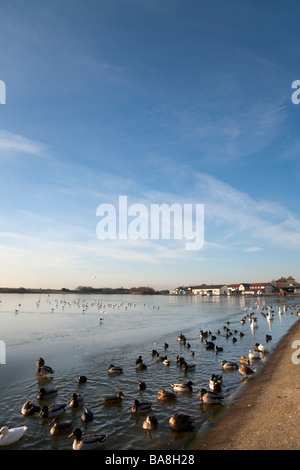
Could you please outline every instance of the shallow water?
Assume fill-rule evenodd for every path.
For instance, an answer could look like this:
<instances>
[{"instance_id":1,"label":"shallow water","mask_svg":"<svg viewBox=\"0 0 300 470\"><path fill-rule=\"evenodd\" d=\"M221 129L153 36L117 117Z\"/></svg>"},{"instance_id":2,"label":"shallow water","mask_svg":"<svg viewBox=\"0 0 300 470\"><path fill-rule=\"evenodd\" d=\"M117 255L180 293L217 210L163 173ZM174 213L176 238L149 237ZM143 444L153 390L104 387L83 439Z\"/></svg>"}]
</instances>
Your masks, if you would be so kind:
<instances>
[{"instance_id":1,"label":"shallow water","mask_svg":"<svg viewBox=\"0 0 300 470\"><path fill-rule=\"evenodd\" d=\"M84 396L85 405L94 412L94 420L85 424L81 420L82 409L72 410L69 406L61 417L61 421L72 421L74 428L79 427L86 433L106 433L108 437L102 449L117 450L170 449L183 446L208 421L212 421L222 406L226 406L233 398L234 394L244 383L239 372L223 372L223 385L224 405L202 405L197 395L201 388L207 388L211 373L222 373L220 364L223 359L238 362L241 355L246 355L256 342L263 343L271 352L278 341L297 319L296 312L299 307L299 299L272 297L249 298L245 297L202 297L94 295L72 295L1 294L0 299L0 338L5 344L6 355L4 364L0 364L0 380L1 426L15 427L23 425L29 426L26 434L21 440L9 447L15 449L72 449L72 439L66 436L52 437L49 432L51 419L43 419L38 414L28 417L21 415L21 406L30 399L40 406L69 402L74 391ZM152 403L152 413L156 414L159 424L155 431L148 432L141 427L146 415L133 415L130 410L134 399ZM193 381L193 393L177 394L177 401L169 403L158 401L157 394L161 388L172 391L170 383ZM169 428L169 418L177 412L187 413L195 418L195 431L190 433L176 433ZM218 354L205 348L204 342L200 340L199 330L211 330L213 334L219 329L220 333L214 342L224 350ZM36 361L41 356L55 371L53 377L44 379L36 375ZM58 389L58 396L39 403L36 398L37 392L41 386ZM122 391L125 395L120 406L104 406L103 397ZM196 366L194 371L185 372L174 362L177 354ZM248 314L254 311L259 328L251 329L248 318L243 326L239 321L245 314L245 308ZM170 360L168 367L156 361L151 352L153 348ZM107 371L109 364L120 365L123 369L122 375L110 376ZM148 370L136 372L135 361L140 354ZM238 332L234 334L237 340L234 344L231 337L225 338L224 325ZM179 343L176 336L183 332L191 346L189 349ZM139 380L146 382L147 388L142 393L136 389ZM87 383L77 385L77 375L87 375ZM274 318L268 322L266 306L272 306ZM252 364L252 369L258 369L267 356ZM266 344L265 334L272 334L272 340ZM170 345L166 351L163 346L166 341ZM190 350L194 351L196 355L190 356ZM241 338L239 332L245 333Z\"/></svg>"}]
</instances>

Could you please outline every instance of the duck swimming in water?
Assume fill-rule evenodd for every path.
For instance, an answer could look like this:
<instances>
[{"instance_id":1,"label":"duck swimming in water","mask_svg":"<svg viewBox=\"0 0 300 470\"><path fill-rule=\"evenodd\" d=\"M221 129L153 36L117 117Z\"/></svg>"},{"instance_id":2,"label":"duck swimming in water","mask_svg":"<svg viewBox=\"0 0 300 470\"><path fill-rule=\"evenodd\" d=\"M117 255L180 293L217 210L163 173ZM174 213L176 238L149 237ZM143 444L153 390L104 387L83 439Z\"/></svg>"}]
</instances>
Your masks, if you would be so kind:
<instances>
[{"instance_id":1,"label":"duck swimming in water","mask_svg":"<svg viewBox=\"0 0 300 470\"><path fill-rule=\"evenodd\" d=\"M197 395L200 396L200 400L202 403L211 404L220 404L224 398L224 396L218 393L216 393L212 391L208 391L205 389L201 389L200 393Z\"/></svg>"},{"instance_id":2,"label":"duck swimming in water","mask_svg":"<svg viewBox=\"0 0 300 470\"><path fill-rule=\"evenodd\" d=\"M66 405L67 404L60 404L58 405L54 405L49 407L45 405L40 412L40 415L44 418L54 417L59 415L63 413L65 411Z\"/></svg>"},{"instance_id":3,"label":"duck swimming in water","mask_svg":"<svg viewBox=\"0 0 300 470\"><path fill-rule=\"evenodd\" d=\"M234 362L232 362L224 360L224 361L221 362L221 365L224 370L236 370L238 369L238 365Z\"/></svg>"},{"instance_id":4,"label":"duck swimming in water","mask_svg":"<svg viewBox=\"0 0 300 470\"><path fill-rule=\"evenodd\" d=\"M187 383L178 383L170 384L175 392L191 392L193 391L192 387L193 383L192 381L188 381Z\"/></svg>"},{"instance_id":5,"label":"duck swimming in water","mask_svg":"<svg viewBox=\"0 0 300 470\"><path fill-rule=\"evenodd\" d=\"M84 435L83 437L82 432L79 428L76 428L73 432L69 437L74 436L75 438L73 442L73 450L91 450L96 449L103 445L107 438L106 434Z\"/></svg>"},{"instance_id":6,"label":"duck swimming in water","mask_svg":"<svg viewBox=\"0 0 300 470\"><path fill-rule=\"evenodd\" d=\"M22 415L26 416L30 416L37 412L40 412L40 408L39 406L35 406L33 402L31 401L26 401L24 405L22 407L21 411Z\"/></svg>"},{"instance_id":7,"label":"duck swimming in water","mask_svg":"<svg viewBox=\"0 0 300 470\"><path fill-rule=\"evenodd\" d=\"M3 426L0 430L0 446L6 446L14 443L18 441L25 433L28 427L24 426L9 429L7 426Z\"/></svg>"},{"instance_id":8,"label":"duck swimming in water","mask_svg":"<svg viewBox=\"0 0 300 470\"><path fill-rule=\"evenodd\" d=\"M84 402L84 397L81 395L77 395L77 393L74 393L72 396L70 403L70 407L73 408L77 408L83 406Z\"/></svg>"},{"instance_id":9,"label":"duck swimming in water","mask_svg":"<svg viewBox=\"0 0 300 470\"><path fill-rule=\"evenodd\" d=\"M135 400L131 408L131 413L143 413L151 411L151 403L147 402L139 402L139 400Z\"/></svg>"},{"instance_id":10,"label":"duck swimming in water","mask_svg":"<svg viewBox=\"0 0 300 470\"><path fill-rule=\"evenodd\" d=\"M190 416L186 414L178 413L177 413L169 419L169 423L171 428L177 431L191 431L194 427L194 419Z\"/></svg>"},{"instance_id":11,"label":"duck swimming in water","mask_svg":"<svg viewBox=\"0 0 300 470\"><path fill-rule=\"evenodd\" d=\"M143 423L142 427L144 428L142 429L151 430L156 429L158 425L158 421L156 415L148 415L144 422Z\"/></svg>"},{"instance_id":12,"label":"duck swimming in water","mask_svg":"<svg viewBox=\"0 0 300 470\"><path fill-rule=\"evenodd\" d=\"M165 400L163 401L175 400L177 399L176 395L172 392L165 391L164 389L161 389L158 394L158 400Z\"/></svg>"},{"instance_id":13,"label":"duck swimming in water","mask_svg":"<svg viewBox=\"0 0 300 470\"><path fill-rule=\"evenodd\" d=\"M54 373L54 370L49 366L45 365L45 362L43 358L39 358L36 362L36 364L38 368L36 372L36 374L41 375L39 376L45 377Z\"/></svg>"},{"instance_id":14,"label":"duck swimming in water","mask_svg":"<svg viewBox=\"0 0 300 470\"><path fill-rule=\"evenodd\" d=\"M122 368L118 366L113 366L115 365L111 364L108 369L108 373L111 374L119 374L123 372L123 369Z\"/></svg>"},{"instance_id":15,"label":"duck swimming in water","mask_svg":"<svg viewBox=\"0 0 300 470\"><path fill-rule=\"evenodd\" d=\"M118 392L116 395L108 396L103 399L103 402L106 404L111 404L109 405L116 404L121 404L122 402L122 397L126 395L123 394L123 392Z\"/></svg>"},{"instance_id":16,"label":"duck swimming in water","mask_svg":"<svg viewBox=\"0 0 300 470\"><path fill-rule=\"evenodd\" d=\"M53 397L57 395L57 390L55 389L49 389L41 388L38 393L37 396L37 400L45 400Z\"/></svg>"},{"instance_id":17,"label":"duck swimming in water","mask_svg":"<svg viewBox=\"0 0 300 470\"><path fill-rule=\"evenodd\" d=\"M58 435L62 435L67 434L71 431L73 427L72 422L60 422L58 418L56 418L49 424L52 425L53 425L50 430L50 434L54 436Z\"/></svg>"},{"instance_id":18,"label":"duck swimming in water","mask_svg":"<svg viewBox=\"0 0 300 470\"><path fill-rule=\"evenodd\" d=\"M85 422L89 422L93 421L94 416L92 411L90 409L86 408L84 408L84 410L81 416L81 421Z\"/></svg>"}]
</instances>

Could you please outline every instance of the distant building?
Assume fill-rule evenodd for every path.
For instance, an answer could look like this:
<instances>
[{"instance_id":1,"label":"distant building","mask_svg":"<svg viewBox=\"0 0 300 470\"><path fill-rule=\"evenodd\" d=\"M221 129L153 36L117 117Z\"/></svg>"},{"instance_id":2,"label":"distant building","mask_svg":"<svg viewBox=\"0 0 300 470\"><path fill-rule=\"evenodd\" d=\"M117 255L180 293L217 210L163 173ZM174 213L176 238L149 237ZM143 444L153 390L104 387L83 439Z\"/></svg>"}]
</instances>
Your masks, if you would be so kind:
<instances>
[{"instance_id":1,"label":"distant building","mask_svg":"<svg viewBox=\"0 0 300 470\"><path fill-rule=\"evenodd\" d=\"M300 293L300 283L296 282L294 278L290 276L286 278L282 277L275 281L275 284L276 288L284 294L289 293L293 293L297 294Z\"/></svg>"},{"instance_id":2,"label":"distant building","mask_svg":"<svg viewBox=\"0 0 300 470\"><path fill-rule=\"evenodd\" d=\"M223 295L227 294L227 290L228 286L223 284L219 285L208 285L204 284L200 286L196 286L192 288L192 294L195 295L209 296L214 295Z\"/></svg>"},{"instance_id":3,"label":"distant building","mask_svg":"<svg viewBox=\"0 0 300 470\"><path fill-rule=\"evenodd\" d=\"M266 294L273 293L277 292L277 288L273 285L271 283L265 282L263 283L250 283L232 284L228 286L227 295L234 294L244 294L242 295L248 294L255 295L253 294L260 295L266 293Z\"/></svg>"}]
</instances>

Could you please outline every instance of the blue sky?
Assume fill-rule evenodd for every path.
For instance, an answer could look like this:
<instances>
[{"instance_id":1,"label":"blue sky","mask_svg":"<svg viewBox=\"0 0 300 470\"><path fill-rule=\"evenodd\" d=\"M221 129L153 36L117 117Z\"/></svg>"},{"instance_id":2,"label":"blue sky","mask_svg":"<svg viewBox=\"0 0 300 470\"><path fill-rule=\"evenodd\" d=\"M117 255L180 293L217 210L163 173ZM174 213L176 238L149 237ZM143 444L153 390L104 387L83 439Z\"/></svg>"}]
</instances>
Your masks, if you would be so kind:
<instances>
[{"instance_id":1,"label":"blue sky","mask_svg":"<svg viewBox=\"0 0 300 470\"><path fill-rule=\"evenodd\" d=\"M52 0L2 0L0 6L0 79L6 84L6 104L0 104L0 223L0 286L74 288L80 285L123 287L146 285L156 288L172 288L182 284L260 282L292 275L300 282L300 205L299 200L300 106L291 103L292 81L300 79L299 53L299 1L209 1L198 0ZM126 195L130 204L142 204L148 208L152 204L205 204L204 245L201 250L186 251L184 240L171 239L101 240L96 235L98 205L106 203L117 206L119 195Z\"/></svg>"}]
</instances>

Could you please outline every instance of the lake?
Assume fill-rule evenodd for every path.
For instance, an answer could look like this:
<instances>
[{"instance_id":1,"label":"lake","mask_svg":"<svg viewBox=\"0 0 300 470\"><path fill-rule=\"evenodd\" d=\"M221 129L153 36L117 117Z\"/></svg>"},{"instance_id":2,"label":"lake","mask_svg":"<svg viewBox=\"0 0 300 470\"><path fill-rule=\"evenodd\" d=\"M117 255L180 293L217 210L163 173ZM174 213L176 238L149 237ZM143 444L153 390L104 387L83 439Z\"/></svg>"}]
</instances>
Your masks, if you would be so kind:
<instances>
[{"instance_id":1,"label":"lake","mask_svg":"<svg viewBox=\"0 0 300 470\"><path fill-rule=\"evenodd\" d=\"M241 355L247 355L256 342L264 344L271 353L279 340L298 318L295 314L299 308L299 298L226 296L217 297L177 296L101 295L63 294L0 294L0 339L5 345L5 363L0 364L1 426L15 427L23 425L28 426L26 434L21 440L10 446L10 449L51 450L72 448L72 439L66 435L54 437L50 435L50 419L43 419L38 413L32 416L22 416L21 407L28 399L40 406L70 402L72 396L75 392L84 396L85 406L92 410L94 417L93 422L85 423L81 421L82 409L72 409L68 406L61 417L61 421L72 421L74 428L79 427L85 433L106 433L108 437L102 449L111 450L149 450L182 448L191 441L197 432L212 422L222 407L228 405L245 384L239 371L229 372L222 371L221 364L222 360L238 362ZM223 405L206 405L200 402L198 394L202 387L208 389L209 379L212 373L223 374L222 392L224 396ZM146 415L131 414L131 404L136 400L152 403L152 414L157 415L158 425L157 430L145 431L142 426ZM195 421L195 429L191 432L181 433L171 430L168 419L178 412L189 414ZM174 402L159 401L157 397L159 390L172 391L171 383L190 381L194 382L192 393L177 394ZM200 338L200 330L212 332L216 337L214 343L223 349L222 353L206 349L205 344ZM36 359L43 357L46 363L54 369L54 375L43 379L36 374ZM57 397L37 402L37 392L42 387L58 389ZM106 406L103 402L103 397L116 394L121 390L124 395L120 406ZM185 372L176 363L176 355L184 357L188 363L196 365L194 370ZM168 367L151 355L152 349L156 349L162 355L166 355L170 362ZM123 368L123 374L112 376L107 373L110 363ZM136 371L135 361L141 354L147 370ZM250 366L258 372L268 355L263 356ZM177 338L180 333L184 334L191 348L179 343ZM251 313L257 318L257 328L251 330L249 319ZM137 385L140 380L146 382L146 390L138 391ZM86 375L87 383L77 384L78 375ZM229 328L233 336L226 337L225 327ZM272 335L272 340L266 343L265 334ZM267 320L268 311L272 312L272 320ZM245 323L240 323L241 318L247 315ZM163 349L165 341L169 348Z\"/></svg>"}]
</instances>

